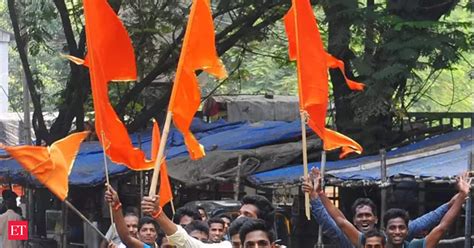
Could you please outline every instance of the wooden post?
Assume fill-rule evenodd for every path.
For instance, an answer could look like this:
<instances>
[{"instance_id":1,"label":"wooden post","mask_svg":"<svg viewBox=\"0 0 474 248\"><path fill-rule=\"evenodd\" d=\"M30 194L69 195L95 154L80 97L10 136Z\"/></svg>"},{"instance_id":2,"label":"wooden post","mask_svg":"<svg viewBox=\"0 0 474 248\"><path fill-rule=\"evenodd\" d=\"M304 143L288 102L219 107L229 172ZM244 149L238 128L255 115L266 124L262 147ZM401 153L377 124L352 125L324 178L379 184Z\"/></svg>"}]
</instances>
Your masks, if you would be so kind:
<instances>
[{"instance_id":1,"label":"wooden post","mask_svg":"<svg viewBox=\"0 0 474 248\"><path fill-rule=\"evenodd\" d=\"M240 179L241 173L242 159L242 155L239 155L238 160L238 162L235 182L234 187L234 200L239 200L240 188Z\"/></svg>"},{"instance_id":2,"label":"wooden post","mask_svg":"<svg viewBox=\"0 0 474 248\"><path fill-rule=\"evenodd\" d=\"M306 131L306 118L305 113L306 112L302 111L300 113L301 121L302 141L303 164L303 166L304 176L307 177L308 175L308 169L307 152ZM310 216L311 216L310 212L309 201L309 193L305 192L305 214L308 220L310 220Z\"/></svg>"},{"instance_id":3,"label":"wooden post","mask_svg":"<svg viewBox=\"0 0 474 248\"><path fill-rule=\"evenodd\" d=\"M139 180L140 194L140 200L143 199L144 194L144 190L143 183L144 185L143 178L143 171L139 171L139 177L138 182ZM138 139L139 148L141 151L142 147L141 133L138 133L137 139ZM143 217L143 214L140 207L140 217Z\"/></svg>"},{"instance_id":4,"label":"wooden post","mask_svg":"<svg viewBox=\"0 0 474 248\"><path fill-rule=\"evenodd\" d=\"M172 112L168 110L163 131L161 138L159 149L155 163L155 166L149 191L149 196L155 196L156 194L156 190L159 172L160 172L160 166L164 156L164 152L168 135L170 127L172 116Z\"/></svg>"},{"instance_id":5,"label":"wooden post","mask_svg":"<svg viewBox=\"0 0 474 248\"><path fill-rule=\"evenodd\" d=\"M380 149L381 163L381 187L382 185L381 192L381 211L380 216L384 216L387 206L386 199L387 191L386 187L387 179L387 172L386 157L386 153L385 149ZM385 223L383 222L383 218L381 218L381 226L385 226Z\"/></svg>"},{"instance_id":6,"label":"wooden post","mask_svg":"<svg viewBox=\"0 0 474 248\"><path fill-rule=\"evenodd\" d=\"M321 175L321 189L325 190L324 189L325 183L324 179L326 162L326 151L323 150L321 156L321 165L320 169ZM318 232L318 236L317 247L321 248L324 247L323 240L323 232L322 227L323 226L319 225Z\"/></svg>"}]
</instances>

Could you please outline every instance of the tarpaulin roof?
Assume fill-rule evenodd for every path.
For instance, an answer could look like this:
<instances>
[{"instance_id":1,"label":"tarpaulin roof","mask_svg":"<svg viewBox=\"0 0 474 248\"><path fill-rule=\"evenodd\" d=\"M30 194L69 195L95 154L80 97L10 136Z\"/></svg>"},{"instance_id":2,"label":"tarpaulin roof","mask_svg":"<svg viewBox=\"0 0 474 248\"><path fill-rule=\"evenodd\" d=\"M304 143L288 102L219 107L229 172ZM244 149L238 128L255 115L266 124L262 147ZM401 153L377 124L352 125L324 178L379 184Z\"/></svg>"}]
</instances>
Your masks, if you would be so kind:
<instances>
[{"instance_id":1,"label":"tarpaulin roof","mask_svg":"<svg viewBox=\"0 0 474 248\"><path fill-rule=\"evenodd\" d=\"M248 123L240 122L228 123L222 120L211 123L207 123L195 118L191 129L200 142L205 148L208 155L211 151L222 150L233 150L252 149L268 145L296 141L301 135L300 125L299 121L290 122L276 121L267 121L255 123ZM89 186L98 184L104 182L105 178L102 149L100 143L96 142L84 142L76 159L73 169L69 178L72 185L83 186ZM16 161L12 159L0 160L0 182L10 182L15 183L30 182L34 182ZM175 129L171 129L167 143L166 155L168 160L181 157L186 160L188 154L186 148L183 143L183 136ZM142 149L149 155L151 143L151 131L142 132L139 139L138 134L131 135L132 142L138 147L138 140L140 140ZM109 175L113 176L130 171L126 167L115 164L108 160ZM181 179L184 172L178 173L169 169L169 173L173 178L173 175ZM6 155L5 151L0 149L0 155ZM176 163L170 162L171 166Z\"/></svg>"},{"instance_id":2,"label":"tarpaulin roof","mask_svg":"<svg viewBox=\"0 0 474 248\"><path fill-rule=\"evenodd\" d=\"M457 175L468 168L469 155L473 148L473 128L456 131L412 144L387 152L387 177L406 176L418 178L423 178L440 179L452 177ZM348 181L379 181L381 172L380 165L380 155L367 156L354 159L338 161L328 161L326 164L326 175L332 176L333 182ZM267 172L259 173L249 177L250 181L257 185L291 184L299 181L299 179L303 174L303 165L296 165ZM315 167L320 167L320 162L308 164L308 168Z\"/></svg>"}]
</instances>

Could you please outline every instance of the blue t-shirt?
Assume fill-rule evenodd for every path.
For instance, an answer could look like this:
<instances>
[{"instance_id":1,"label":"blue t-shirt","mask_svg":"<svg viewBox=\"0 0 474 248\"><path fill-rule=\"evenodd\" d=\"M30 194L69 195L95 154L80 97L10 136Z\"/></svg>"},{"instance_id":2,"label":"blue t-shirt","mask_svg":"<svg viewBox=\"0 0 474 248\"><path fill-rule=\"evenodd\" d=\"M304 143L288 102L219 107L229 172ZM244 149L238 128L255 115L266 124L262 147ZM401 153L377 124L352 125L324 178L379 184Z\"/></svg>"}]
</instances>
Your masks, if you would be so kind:
<instances>
[{"instance_id":1,"label":"blue t-shirt","mask_svg":"<svg viewBox=\"0 0 474 248\"><path fill-rule=\"evenodd\" d=\"M405 243L404 247L409 248L425 248L425 238L421 239L415 239L409 242L407 241L405 241Z\"/></svg>"}]
</instances>

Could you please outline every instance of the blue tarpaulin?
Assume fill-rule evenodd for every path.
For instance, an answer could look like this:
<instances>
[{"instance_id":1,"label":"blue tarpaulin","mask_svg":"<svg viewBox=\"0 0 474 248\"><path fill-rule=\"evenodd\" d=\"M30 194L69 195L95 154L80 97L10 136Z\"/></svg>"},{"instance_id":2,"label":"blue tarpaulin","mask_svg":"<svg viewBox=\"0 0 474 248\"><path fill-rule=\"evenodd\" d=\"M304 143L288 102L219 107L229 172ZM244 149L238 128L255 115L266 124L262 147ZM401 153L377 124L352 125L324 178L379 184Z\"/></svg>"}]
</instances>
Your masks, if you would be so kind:
<instances>
[{"instance_id":1,"label":"blue tarpaulin","mask_svg":"<svg viewBox=\"0 0 474 248\"><path fill-rule=\"evenodd\" d=\"M387 152L387 157L388 161L392 160L394 164L389 164L387 170L387 177L400 176L425 177L440 179L455 176L468 168L468 157L473 148L473 128L456 131L412 144ZM343 181L348 180L359 180L376 181L380 180L380 166L367 166L380 164L380 155L362 157L355 159L336 161L328 161L326 164L326 174ZM303 165L294 165L288 167L267 172L259 173L249 177L250 181L257 185L284 184L296 183L303 174ZM309 163L307 168L320 167L320 162L316 163Z\"/></svg>"},{"instance_id":2,"label":"blue tarpaulin","mask_svg":"<svg viewBox=\"0 0 474 248\"><path fill-rule=\"evenodd\" d=\"M212 123L206 123L198 119L195 119L191 128L198 139L208 152L216 150L229 150L250 149L273 144L296 140L301 136L300 125L299 121L290 122L276 121L269 121L254 123L236 122L232 123L228 123L222 120ZM100 142L84 142L77 157L69 179L71 185L82 186L96 185L105 181L105 175L103 161L103 154ZM27 181L32 181L28 175L16 161L12 159L0 160L0 182L6 182L19 183ZM167 143L168 143L166 152L167 160L174 158L188 155L186 148L183 143L183 138L180 132L172 128ZM151 138L151 130L140 134L141 146L148 156L150 155ZM108 160L109 175L113 176L119 174L128 172L127 168L123 166L115 164ZM132 143L138 148L138 134L131 135ZM0 154L6 154L5 151L0 149Z\"/></svg>"}]
</instances>

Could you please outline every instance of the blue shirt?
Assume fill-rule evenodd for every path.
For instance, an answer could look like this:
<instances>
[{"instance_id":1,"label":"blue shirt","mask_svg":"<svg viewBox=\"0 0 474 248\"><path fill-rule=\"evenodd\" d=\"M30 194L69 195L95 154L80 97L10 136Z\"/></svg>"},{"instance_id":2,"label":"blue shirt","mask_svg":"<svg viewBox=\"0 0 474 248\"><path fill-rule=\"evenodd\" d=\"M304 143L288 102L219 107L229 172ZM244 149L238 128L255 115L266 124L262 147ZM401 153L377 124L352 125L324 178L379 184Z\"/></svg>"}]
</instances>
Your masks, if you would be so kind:
<instances>
[{"instance_id":1,"label":"blue shirt","mask_svg":"<svg viewBox=\"0 0 474 248\"><path fill-rule=\"evenodd\" d=\"M341 248L350 248L354 247L350 241L345 235L332 218L327 211L322 203L319 198L310 202L311 206L312 214L317 223L321 226L324 234L325 235ZM429 230L436 226L449 209L447 202L436 209L416 219L409 222L407 240L409 241L413 239L415 235L416 235L423 231Z\"/></svg>"}]
</instances>

